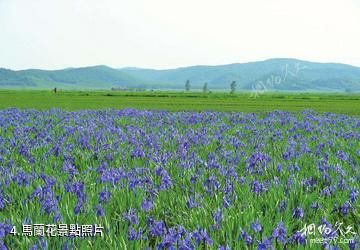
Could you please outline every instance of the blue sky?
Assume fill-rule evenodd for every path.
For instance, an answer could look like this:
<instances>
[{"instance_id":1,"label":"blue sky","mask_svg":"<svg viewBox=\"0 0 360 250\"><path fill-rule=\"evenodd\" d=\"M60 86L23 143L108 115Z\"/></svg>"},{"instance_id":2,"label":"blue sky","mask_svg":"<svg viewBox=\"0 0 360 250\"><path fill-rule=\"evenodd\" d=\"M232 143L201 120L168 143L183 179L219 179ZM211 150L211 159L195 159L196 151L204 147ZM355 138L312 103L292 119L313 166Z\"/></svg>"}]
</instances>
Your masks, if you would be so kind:
<instances>
[{"instance_id":1,"label":"blue sky","mask_svg":"<svg viewBox=\"0 0 360 250\"><path fill-rule=\"evenodd\" d=\"M0 0L0 67L15 69L37 68L54 69L104 64L114 67L134 66L160 69L202 64L212 65L261 60L276 57L289 57L322 62L338 62L360 66L360 0L352 0L230 0L77 0Z\"/></svg>"}]
</instances>

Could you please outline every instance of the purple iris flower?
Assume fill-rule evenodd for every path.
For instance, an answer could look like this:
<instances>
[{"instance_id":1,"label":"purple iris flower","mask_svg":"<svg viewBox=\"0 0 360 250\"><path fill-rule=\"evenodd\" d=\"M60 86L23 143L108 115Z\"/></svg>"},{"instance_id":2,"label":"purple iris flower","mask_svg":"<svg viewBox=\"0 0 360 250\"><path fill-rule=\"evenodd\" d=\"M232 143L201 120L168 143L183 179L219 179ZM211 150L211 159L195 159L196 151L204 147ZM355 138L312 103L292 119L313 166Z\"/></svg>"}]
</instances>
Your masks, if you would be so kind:
<instances>
[{"instance_id":1,"label":"purple iris flower","mask_svg":"<svg viewBox=\"0 0 360 250\"><path fill-rule=\"evenodd\" d=\"M272 237L274 237L278 243L283 244L287 243L286 242L286 236L287 234L286 229L283 222L279 222L272 232Z\"/></svg>"},{"instance_id":2,"label":"purple iris flower","mask_svg":"<svg viewBox=\"0 0 360 250\"><path fill-rule=\"evenodd\" d=\"M262 227L258 221L258 218L255 222L251 223L250 227L251 227L254 232L257 233L262 231Z\"/></svg>"},{"instance_id":3,"label":"purple iris flower","mask_svg":"<svg viewBox=\"0 0 360 250\"><path fill-rule=\"evenodd\" d=\"M300 219L304 218L304 213L302 208L301 207L297 207L293 209L292 210L292 218L295 218Z\"/></svg>"}]
</instances>

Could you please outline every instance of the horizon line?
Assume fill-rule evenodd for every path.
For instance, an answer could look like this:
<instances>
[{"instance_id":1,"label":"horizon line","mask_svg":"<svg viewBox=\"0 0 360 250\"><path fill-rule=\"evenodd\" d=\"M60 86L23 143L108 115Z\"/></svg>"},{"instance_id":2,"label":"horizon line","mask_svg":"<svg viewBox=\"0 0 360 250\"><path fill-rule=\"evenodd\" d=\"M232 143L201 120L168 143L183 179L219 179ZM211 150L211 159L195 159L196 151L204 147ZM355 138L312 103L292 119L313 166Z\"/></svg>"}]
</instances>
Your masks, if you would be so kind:
<instances>
[{"instance_id":1,"label":"horizon line","mask_svg":"<svg viewBox=\"0 0 360 250\"><path fill-rule=\"evenodd\" d=\"M261 60L254 60L243 62L239 62L220 64L194 64L185 66L181 66L168 68L152 68L148 67L128 66L118 67L114 66L110 66L106 64L98 64L83 66L72 66L53 69L39 68L34 67L34 68L15 69L3 67L0 66L0 69L10 70L15 72L22 71L34 70L51 71L56 71L76 69L86 68L99 67L105 67L117 70L128 69L136 69L153 70L157 71L166 70L172 70L185 68L198 67L211 67L224 66L240 64L246 64L264 62L274 60L291 60L310 63L327 64L334 64L345 65L360 68L360 66L355 65L346 63L330 61L325 62L313 61L291 57L272 57L274 58L269 58Z\"/></svg>"}]
</instances>

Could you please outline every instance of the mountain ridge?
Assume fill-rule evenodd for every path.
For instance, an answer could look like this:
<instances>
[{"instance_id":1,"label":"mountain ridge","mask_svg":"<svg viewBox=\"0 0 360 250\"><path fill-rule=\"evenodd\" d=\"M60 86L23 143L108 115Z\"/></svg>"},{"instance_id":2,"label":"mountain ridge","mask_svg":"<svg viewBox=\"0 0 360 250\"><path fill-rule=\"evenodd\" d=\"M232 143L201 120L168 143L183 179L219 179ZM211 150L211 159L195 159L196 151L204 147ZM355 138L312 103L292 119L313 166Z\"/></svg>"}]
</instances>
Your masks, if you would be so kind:
<instances>
[{"instance_id":1,"label":"mountain ridge","mask_svg":"<svg viewBox=\"0 0 360 250\"><path fill-rule=\"evenodd\" d=\"M339 63L323 63L313 62L292 58L273 58L268 60L243 63L235 63L220 65L196 65L171 69L155 69L132 67L114 68L104 65L100 65L52 70L30 69L16 71L8 69L0 68L0 88L25 88L46 89L56 87L66 89L100 89L123 88L162 89L184 89L185 82L189 79L192 89L201 89L204 83L207 82L209 89L220 90L229 89L230 82L237 81L237 90L249 90L260 87L277 91L339 91L356 92L360 91L360 67Z\"/></svg>"}]
</instances>

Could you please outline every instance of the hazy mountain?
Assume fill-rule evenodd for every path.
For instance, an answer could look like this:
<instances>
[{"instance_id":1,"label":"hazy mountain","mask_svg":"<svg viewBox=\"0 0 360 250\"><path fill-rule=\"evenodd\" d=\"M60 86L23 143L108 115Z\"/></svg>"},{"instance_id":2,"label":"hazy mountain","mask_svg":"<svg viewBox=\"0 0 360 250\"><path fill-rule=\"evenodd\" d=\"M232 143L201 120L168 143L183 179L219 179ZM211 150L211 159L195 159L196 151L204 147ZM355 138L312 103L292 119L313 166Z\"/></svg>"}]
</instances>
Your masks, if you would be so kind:
<instances>
[{"instance_id":1,"label":"hazy mountain","mask_svg":"<svg viewBox=\"0 0 360 250\"><path fill-rule=\"evenodd\" d=\"M124 68L120 70L128 75L154 83L160 83L170 86L183 88L185 81L189 79L193 88L201 88L206 81L210 89L228 89L232 80L236 81L238 89L248 89L266 87L267 89L284 90L312 90L335 91L342 91L346 89L354 91L360 91L360 68L348 65L331 63L316 63L292 59L270 59L265 61L214 66L196 66L165 70L159 70L135 68Z\"/></svg>"},{"instance_id":2,"label":"hazy mountain","mask_svg":"<svg viewBox=\"0 0 360 250\"><path fill-rule=\"evenodd\" d=\"M169 89L184 89L185 81L190 80L192 89L201 89L204 83L208 82L208 89L229 89L231 81L237 81L237 89L250 90L256 88L264 88L272 90L297 91L360 91L360 68L344 64L328 63L317 63L292 59L270 59L265 61L214 66L195 66L163 70L145 69L132 67L116 69L105 66L99 66L79 68L69 68L61 70L39 70L35 69L15 71L0 68L0 88L39 88L46 89L54 87L72 89L109 89L113 87Z\"/></svg>"},{"instance_id":3,"label":"hazy mountain","mask_svg":"<svg viewBox=\"0 0 360 250\"><path fill-rule=\"evenodd\" d=\"M25 77L18 73L18 72L6 69L0 68L0 88L4 86L9 86L18 87L22 86L23 87L36 86L36 84L26 77Z\"/></svg>"},{"instance_id":4,"label":"hazy mountain","mask_svg":"<svg viewBox=\"0 0 360 250\"><path fill-rule=\"evenodd\" d=\"M0 88L18 87L27 88L52 88L54 87L72 89L109 89L113 87L143 87L145 86L143 82L132 77L118 70L105 66L92 66L94 67L73 68L69 68L61 70L43 70L33 69L17 71L13 71L4 69L0 69Z\"/></svg>"}]
</instances>

